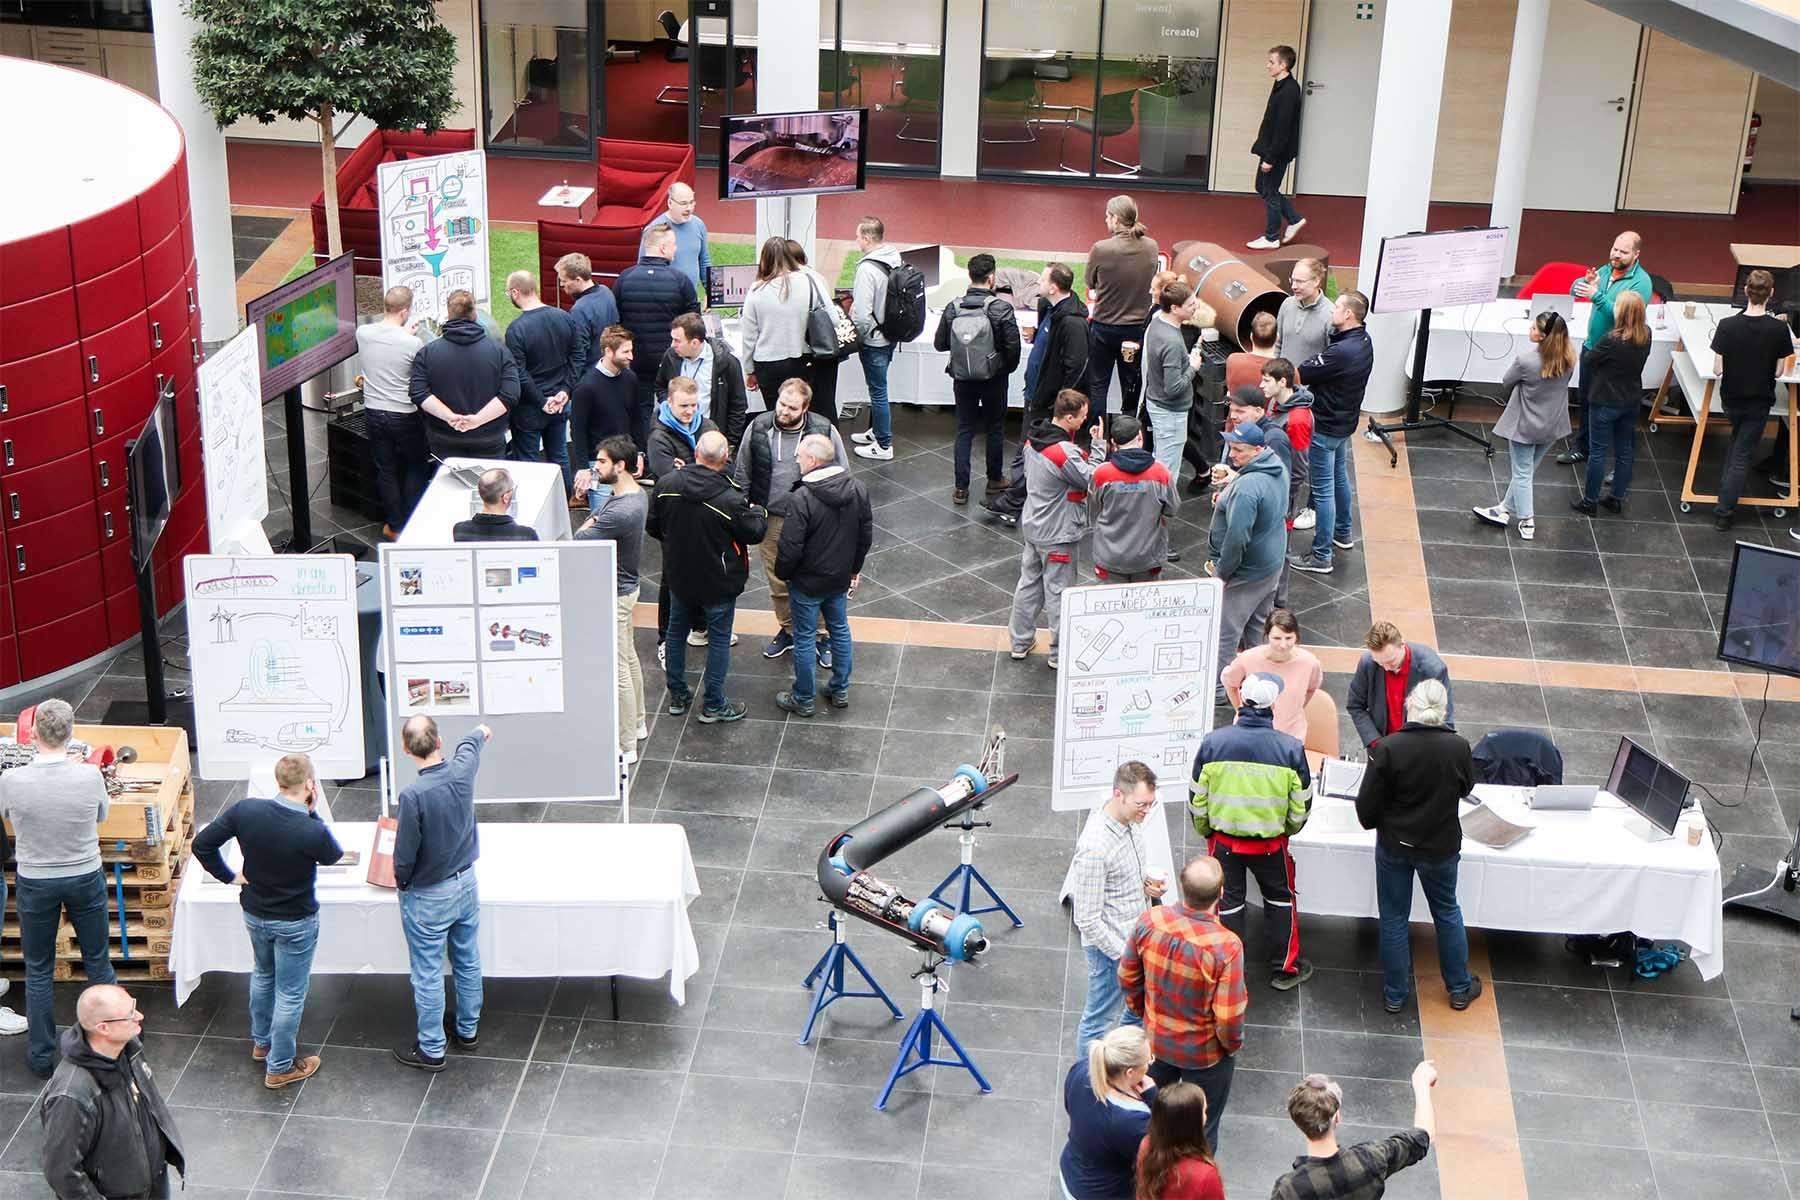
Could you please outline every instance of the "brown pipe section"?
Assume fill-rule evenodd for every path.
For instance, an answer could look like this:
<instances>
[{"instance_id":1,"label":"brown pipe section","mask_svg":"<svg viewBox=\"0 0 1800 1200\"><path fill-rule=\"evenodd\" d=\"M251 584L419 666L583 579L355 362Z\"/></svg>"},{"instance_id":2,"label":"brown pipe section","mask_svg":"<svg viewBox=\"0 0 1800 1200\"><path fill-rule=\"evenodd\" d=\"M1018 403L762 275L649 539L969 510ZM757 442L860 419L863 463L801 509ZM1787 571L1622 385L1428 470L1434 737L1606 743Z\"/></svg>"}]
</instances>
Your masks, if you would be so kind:
<instances>
[{"instance_id":1,"label":"brown pipe section","mask_svg":"<svg viewBox=\"0 0 1800 1200\"><path fill-rule=\"evenodd\" d=\"M1222 336L1232 341L1241 349L1249 349L1251 324L1256 315L1263 312L1275 315L1287 294L1273 277L1217 244L1203 241L1183 241L1173 247L1171 265L1217 313L1216 325Z\"/></svg>"}]
</instances>

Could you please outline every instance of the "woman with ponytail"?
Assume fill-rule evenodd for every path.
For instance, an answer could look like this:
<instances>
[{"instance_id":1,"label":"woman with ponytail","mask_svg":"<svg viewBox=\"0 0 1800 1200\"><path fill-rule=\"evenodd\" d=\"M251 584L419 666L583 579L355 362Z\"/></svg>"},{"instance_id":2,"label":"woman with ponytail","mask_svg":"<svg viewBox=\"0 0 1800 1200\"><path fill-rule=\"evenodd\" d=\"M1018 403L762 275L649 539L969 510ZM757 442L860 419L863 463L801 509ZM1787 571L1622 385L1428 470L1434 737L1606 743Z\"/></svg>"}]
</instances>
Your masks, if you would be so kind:
<instances>
[{"instance_id":1,"label":"woman with ponytail","mask_svg":"<svg viewBox=\"0 0 1800 1200\"><path fill-rule=\"evenodd\" d=\"M1087 286L1091 294L1087 391L1090 400L1089 419L1097 419L1108 411L1108 396L1114 364L1118 363L1122 412L1129 415L1137 411L1141 389L1142 346L1151 308L1150 285L1158 269L1159 246L1140 221L1137 206L1129 195L1117 195L1106 202L1105 221L1110 236L1092 245L1086 271ZM1135 344L1129 360L1121 347L1128 342Z\"/></svg>"},{"instance_id":2,"label":"woman with ponytail","mask_svg":"<svg viewBox=\"0 0 1800 1200\"><path fill-rule=\"evenodd\" d=\"M1222 1181L1205 1137L1207 1110L1205 1092L1197 1085L1179 1080L1159 1090L1152 1104L1148 1131L1139 1148L1135 1200L1225 1200Z\"/></svg>"},{"instance_id":3,"label":"woman with ponytail","mask_svg":"<svg viewBox=\"0 0 1800 1200\"><path fill-rule=\"evenodd\" d=\"M1494 428L1494 435L1508 440L1511 469L1510 484L1499 505L1473 508L1477 519L1504 528L1517 517L1519 537L1531 541L1535 535L1533 485L1536 471L1554 442L1570 435L1568 392L1576 357L1563 316L1549 309L1539 314L1528 331L1532 346L1520 352L1503 376L1502 383L1511 397Z\"/></svg>"},{"instance_id":4,"label":"woman with ponytail","mask_svg":"<svg viewBox=\"0 0 1800 1200\"><path fill-rule=\"evenodd\" d=\"M1123 1200L1134 1195L1138 1150L1150 1122L1149 1100L1157 1088L1146 1076L1153 1058L1142 1026L1124 1024L1090 1043L1086 1059L1073 1065L1065 1078L1064 1101L1069 1120L1069 1135L1058 1166L1065 1200Z\"/></svg>"}]
</instances>

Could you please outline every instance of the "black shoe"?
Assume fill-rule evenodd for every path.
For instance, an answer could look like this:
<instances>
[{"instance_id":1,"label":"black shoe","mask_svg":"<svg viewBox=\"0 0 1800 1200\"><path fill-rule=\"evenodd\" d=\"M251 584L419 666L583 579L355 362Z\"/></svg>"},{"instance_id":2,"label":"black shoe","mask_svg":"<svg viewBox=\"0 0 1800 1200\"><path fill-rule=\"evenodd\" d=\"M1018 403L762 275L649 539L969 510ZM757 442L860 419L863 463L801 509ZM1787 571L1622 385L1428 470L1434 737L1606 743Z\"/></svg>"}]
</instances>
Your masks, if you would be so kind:
<instances>
[{"instance_id":1,"label":"black shoe","mask_svg":"<svg viewBox=\"0 0 1800 1200\"><path fill-rule=\"evenodd\" d=\"M1458 1011L1466 1010L1474 1000L1482 994L1483 990L1482 980L1477 976L1471 976L1471 985L1465 992L1450 995L1449 1002L1452 1009Z\"/></svg>"},{"instance_id":2,"label":"black shoe","mask_svg":"<svg viewBox=\"0 0 1800 1200\"><path fill-rule=\"evenodd\" d=\"M1291 973L1278 970L1274 972L1269 985L1275 990L1284 991L1292 990L1312 977L1314 970L1313 964L1307 959L1301 958L1297 960L1295 971Z\"/></svg>"},{"instance_id":3,"label":"black shoe","mask_svg":"<svg viewBox=\"0 0 1800 1200\"><path fill-rule=\"evenodd\" d=\"M1185 484L1185 490L1192 495L1202 495L1211 489L1211 479L1209 473L1198 473Z\"/></svg>"},{"instance_id":4,"label":"black shoe","mask_svg":"<svg viewBox=\"0 0 1800 1200\"><path fill-rule=\"evenodd\" d=\"M728 722L733 722L743 719L747 713L747 705L741 701L727 700L724 705L718 708L703 708L697 717L699 722L705 724Z\"/></svg>"},{"instance_id":5,"label":"black shoe","mask_svg":"<svg viewBox=\"0 0 1800 1200\"><path fill-rule=\"evenodd\" d=\"M1571 450L1558 455L1555 461L1559 465L1569 465L1581 463L1587 461L1588 456L1585 451Z\"/></svg>"},{"instance_id":6,"label":"black shoe","mask_svg":"<svg viewBox=\"0 0 1800 1200\"><path fill-rule=\"evenodd\" d=\"M692 702L691 697L678 698L672 695L669 698L667 713L672 716L684 716L688 711Z\"/></svg>"},{"instance_id":7,"label":"black shoe","mask_svg":"<svg viewBox=\"0 0 1800 1200\"><path fill-rule=\"evenodd\" d=\"M1388 1000L1384 997L1383 1004L1385 1011L1390 1014L1399 1014L1404 1010L1406 1003L1404 999L1398 1002Z\"/></svg>"},{"instance_id":8,"label":"black shoe","mask_svg":"<svg viewBox=\"0 0 1800 1200\"><path fill-rule=\"evenodd\" d=\"M1616 496L1609 496L1599 501L1600 507L1612 514L1621 514L1623 507L1623 498Z\"/></svg>"},{"instance_id":9,"label":"black shoe","mask_svg":"<svg viewBox=\"0 0 1800 1200\"><path fill-rule=\"evenodd\" d=\"M1717 532L1729 532L1733 526L1733 518L1731 515L1719 514L1715 514L1713 522L1713 526Z\"/></svg>"},{"instance_id":10,"label":"black shoe","mask_svg":"<svg viewBox=\"0 0 1800 1200\"><path fill-rule=\"evenodd\" d=\"M804 718L812 718L816 712L816 706L814 700L802 700L794 696L792 691L779 691L775 696L775 704L783 710L796 716Z\"/></svg>"},{"instance_id":11,"label":"black shoe","mask_svg":"<svg viewBox=\"0 0 1800 1200\"><path fill-rule=\"evenodd\" d=\"M444 1056L435 1058L425 1055L415 1043L404 1049L396 1048L391 1052L396 1061L406 1066L431 1073L437 1073L443 1071L447 1065Z\"/></svg>"},{"instance_id":12,"label":"black shoe","mask_svg":"<svg viewBox=\"0 0 1800 1200\"><path fill-rule=\"evenodd\" d=\"M1013 513L997 510L992 510L998 521L1004 526L1017 528L1019 522L1019 517Z\"/></svg>"},{"instance_id":13,"label":"black shoe","mask_svg":"<svg viewBox=\"0 0 1800 1200\"><path fill-rule=\"evenodd\" d=\"M466 1038L452 1031L451 1042L459 1051L470 1052L477 1050L480 1043L479 1032Z\"/></svg>"},{"instance_id":14,"label":"black shoe","mask_svg":"<svg viewBox=\"0 0 1800 1200\"><path fill-rule=\"evenodd\" d=\"M1579 496L1571 502L1571 508L1576 511L1591 516L1597 514L1598 506L1592 501L1583 496Z\"/></svg>"},{"instance_id":15,"label":"black shoe","mask_svg":"<svg viewBox=\"0 0 1800 1200\"><path fill-rule=\"evenodd\" d=\"M1181 561L1181 551L1172 548L1165 553L1165 561L1171 563L1177 563Z\"/></svg>"},{"instance_id":16,"label":"black shoe","mask_svg":"<svg viewBox=\"0 0 1800 1200\"><path fill-rule=\"evenodd\" d=\"M849 690L846 688L830 692L829 697L832 706L839 709L848 709L850 701Z\"/></svg>"}]
</instances>

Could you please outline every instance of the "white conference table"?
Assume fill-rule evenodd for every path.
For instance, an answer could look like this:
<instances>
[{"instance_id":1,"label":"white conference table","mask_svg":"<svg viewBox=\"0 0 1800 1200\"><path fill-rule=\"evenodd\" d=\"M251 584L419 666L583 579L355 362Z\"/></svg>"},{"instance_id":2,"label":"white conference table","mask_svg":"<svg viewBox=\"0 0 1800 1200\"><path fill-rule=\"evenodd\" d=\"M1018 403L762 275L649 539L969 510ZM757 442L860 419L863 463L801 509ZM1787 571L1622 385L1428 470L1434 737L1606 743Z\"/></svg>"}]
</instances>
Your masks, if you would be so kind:
<instances>
[{"instance_id":1,"label":"white conference table","mask_svg":"<svg viewBox=\"0 0 1800 1200\"><path fill-rule=\"evenodd\" d=\"M654 979L667 975L671 997L685 1004L685 981L699 969L698 951L686 909L701 894L684 827L676 824L536 824L482 823L476 870L481 902L480 951L484 977L628 977ZM408 974L410 967L396 891L370 886L364 880L376 826L372 823L338 823L333 828L341 846L363 854L358 866L321 868L316 889L322 924L312 969L315 974ZM185 1002L208 971L248 973L254 964L235 885L221 884L196 863L189 863L178 896L170 959L178 1004ZM227 844L227 855L236 863L236 844Z\"/></svg>"},{"instance_id":2,"label":"white conference table","mask_svg":"<svg viewBox=\"0 0 1800 1200\"><path fill-rule=\"evenodd\" d=\"M514 515L516 519L536 530L541 541L567 540L573 535L561 468L555 464L479 458L445 458L396 541L400 545L440 545L452 543L454 524L467 520L480 506L471 507L474 488L452 476L451 468L464 469L476 476L492 467L503 467L513 475L516 487Z\"/></svg>"},{"instance_id":3,"label":"white conference table","mask_svg":"<svg viewBox=\"0 0 1800 1200\"><path fill-rule=\"evenodd\" d=\"M1457 380L1474 383L1499 383L1511 362L1529 346L1530 300L1499 299L1482 304L1432 309L1424 376L1426 380ZM1683 302L1650 306L1652 344L1642 377L1644 389L1656 389L1668 372L1671 355L1678 338L1674 316L1684 308ZM1587 329L1591 305L1578 300L1569 324L1571 338L1578 347ZM1416 329L1402 366L1410 378L1416 347ZM1728 315L1731 309L1723 305L1696 305L1697 309L1717 310L1717 316ZM1579 380L1579 363L1571 383Z\"/></svg>"},{"instance_id":4,"label":"white conference table","mask_svg":"<svg viewBox=\"0 0 1800 1200\"><path fill-rule=\"evenodd\" d=\"M1534 812L1524 806L1519 789L1480 786L1475 790L1500 816L1536 828L1509 848L1497 849L1464 837L1458 874L1458 896L1466 926L1547 933L1608 934L1628 929L1645 938L1679 940L1688 944L1703 978L1716 978L1724 968L1721 868L1709 833L1691 847L1682 835L1647 843L1624 827L1629 813L1606 793L1592 813ZM1290 841L1301 913L1372 918L1378 916L1374 860L1376 834L1359 826L1352 801L1316 795L1308 825ZM1412 921L1430 921L1423 894L1415 885Z\"/></svg>"}]
</instances>

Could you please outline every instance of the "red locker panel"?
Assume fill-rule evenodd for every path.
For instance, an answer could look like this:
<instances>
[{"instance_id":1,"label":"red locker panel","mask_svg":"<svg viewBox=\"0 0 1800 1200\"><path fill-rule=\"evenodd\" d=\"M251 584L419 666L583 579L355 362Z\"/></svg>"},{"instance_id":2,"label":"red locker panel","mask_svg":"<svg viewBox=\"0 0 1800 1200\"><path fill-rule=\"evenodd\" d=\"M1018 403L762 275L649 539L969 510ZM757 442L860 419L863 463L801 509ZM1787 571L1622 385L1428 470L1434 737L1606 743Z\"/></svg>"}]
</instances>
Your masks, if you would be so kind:
<instances>
[{"instance_id":1,"label":"red locker panel","mask_svg":"<svg viewBox=\"0 0 1800 1200\"><path fill-rule=\"evenodd\" d=\"M17 637L19 667L23 678L33 678L87 659L108 648L104 604L96 604L51 623L33 628L20 628Z\"/></svg>"},{"instance_id":2,"label":"red locker panel","mask_svg":"<svg viewBox=\"0 0 1800 1200\"><path fill-rule=\"evenodd\" d=\"M8 472L0 482L0 521L10 530L66 511L78 505L91 504L95 497L94 474L88 452L25 470Z\"/></svg>"},{"instance_id":3,"label":"red locker panel","mask_svg":"<svg viewBox=\"0 0 1800 1200\"><path fill-rule=\"evenodd\" d=\"M182 218L181 225L185 228L188 223L187 218L190 208L190 200L189 183L185 160L185 150L178 158L175 166L176 180L179 203L179 211Z\"/></svg>"},{"instance_id":4,"label":"red locker panel","mask_svg":"<svg viewBox=\"0 0 1800 1200\"><path fill-rule=\"evenodd\" d=\"M90 389L87 403L90 421L89 435L92 442L98 444L122 433L134 432L142 427L153 409L157 398L156 382L150 368L146 365L118 382Z\"/></svg>"},{"instance_id":5,"label":"red locker panel","mask_svg":"<svg viewBox=\"0 0 1800 1200\"><path fill-rule=\"evenodd\" d=\"M182 428L182 438L179 448L180 485L184 493L190 488L199 493L204 491L202 452L197 420L189 421L184 417Z\"/></svg>"},{"instance_id":6,"label":"red locker panel","mask_svg":"<svg viewBox=\"0 0 1800 1200\"><path fill-rule=\"evenodd\" d=\"M134 197L115 207L69 227L74 275L78 283L104 274L140 257L143 247L139 229L137 203Z\"/></svg>"},{"instance_id":7,"label":"red locker panel","mask_svg":"<svg viewBox=\"0 0 1800 1200\"><path fill-rule=\"evenodd\" d=\"M84 399L86 385L79 343L73 343L31 358L12 362L0 362L0 423L56 405Z\"/></svg>"},{"instance_id":8,"label":"red locker panel","mask_svg":"<svg viewBox=\"0 0 1800 1200\"><path fill-rule=\"evenodd\" d=\"M16 649L16 639L9 636L0 639L0 688L9 687L21 682ZM3 627L9 630L14 628L8 620Z\"/></svg>"},{"instance_id":9,"label":"red locker panel","mask_svg":"<svg viewBox=\"0 0 1800 1200\"><path fill-rule=\"evenodd\" d=\"M124 490L117 489L98 498L96 503L98 540L103 557L119 546L125 547L125 562L127 576L131 574L130 553L130 534L128 496Z\"/></svg>"},{"instance_id":10,"label":"red locker panel","mask_svg":"<svg viewBox=\"0 0 1800 1200\"><path fill-rule=\"evenodd\" d=\"M192 262L195 257L191 223L191 218L185 215L179 224L179 231L181 236L183 249L182 254L185 261Z\"/></svg>"},{"instance_id":11,"label":"red locker panel","mask_svg":"<svg viewBox=\"0 0 1800 1200\"><path fill-rule=\"evenodd\" d=\"M141 622L136 587L110 594L105 603L106 620L109 644L115 646L139 637L141 633ZM159 603L163 598L159 588L158 595Z\"/></svg>"},{"instance_id":12,"label":"red locker panel","mask_svg":"<svg viewBox=\"0 0 1800 1200\"><path fill-rule=\"evenodd\" d=\"M92 557L99 548L100 540L93 506L84 506L41 520L24 524L6 531L7 555L6 573L12 584L15 607L18 601L18 584L44 572L85 557ZM70 596L64 598L64 608L85 598Z\"/></svg>"},{"instance_id":13,"label":"red locker panel","mask_svg":"<svg viewBox=\"0 0 1800 1200\"><path fill-rule=\"evenodd\" d=\"M146 294L150 296L159 295L171 288L185 283L189 263L178 229L171 228L167 235L158 243L144 252L142 264Z\"/></svg>"},{"instance_id":14,"label":"red locker panel","mask_svg":"<svg viewBox=\"0 0 1800 1200\"><path fill-rule=\"evenodd\" d=\"M85 401L77 401L21 416L9 415L0 431L0 481L8 478L14 471L23 470L65 458L87 448L89 423Z\"/></svg>"},{"instance_id":15,"label":"red locker panel","mask_svg":"<svg viewBox=\"0 0 1800 1200\"><path fill-rule=\"evenodd\" d=\"M102 573L99 555L88 554L72 563L11 580L12 600L16 627L31 627L52 622L78 605L92 601L102 595Z\"/></svg>"},{"instance_id":16,"label":"red locker panel","mask_svg":"<svg viewBox=\"0 0 1800 1200\"><path fill-rule=\"evenodd\" d=\"M0 361L13 361L35 357L53 349L76 342L80 336L75 289L71 288L0 308Z\"/></svg>"},{"instance_id":17,"label":"red locker panel","mask_svg":"<svg viewBox=\"0 0 1800 1200\"><path fill-rule=\"evenodd\" d=\"M86 381L88 388L122 379L150 360L150 328L140 312L97 334L82 336L81 351Z\"/></svg>"},{"instance_id":18,"label":"red locker panel","mask_svg":"<svg viewBox=\"0 0 1800 1200\"><path fill-rule=\"evenodd\" d=\"M149 303L146 318L150 325L152 355L176 346L188 349L191 362L191 347L189 343L191 325L186 284L182 281L175 284L159 297Z\"/></svg>"},{"instance_id":19,"label":"red locker panel","mask_svg":"<svg viewBox=\"0 0 1800 1200\"><path fill-rule=\"evenodd\" d=\"M39 234L0 245L0 305L10 305L22 300L71 287L74 282L68 231L65 226Z\"/></svg>"},{"instance_id":20,"label":"red locker panel","mask_svg":"<svg viewBox=\"0 0 1800 1200\"><path fill-rule=\"evenodd\" d=\"M90 452L94 496L101 497L115 491L124 489L126 485L126 442L135 435L133 430L121 429L118 433L93 446Z\"/></svg>"},{"instance_id":21,"label":"red locker panel","mask_svg":"<svg viewBox=\"0 0 1800 1200\"><path fill-rule=\"evenodd\" d=\"M142 312L148 303L141 264L136 258L113 270L78 284L75 290L81 336L98 334L136 314Z\"/></svg>"},{"instance_id":22,"label":"red locker panel","mask_svg":"<svg viewBox=\"0 0 1800 1200\"><path fill-rule=\"evenodd\" d=\"M196 376L197 365L193 358L193 340L189 324L184 316L179 337L172 340L168 338L165 326L165 344L163 350L152 353L151 370L154 376L161 378L174 378L178 390L193 383Z\"/></svg>"},{"instance_id":23,"label":"red locker panel","mask_svg":"<svg viewBox=\"0 0 1800 1200\"><path fill-rule=\"evenodd\" d=\"M136 585L128 537L119 537L104 545L98 557L101 565L104 591L108 595ZM112 506L103 501L101 508L108 509ZM123 511L122 501L118 510Z\"/></svg>"},{"instance_id":24,"label":"red locker panel","mask_svg":"<svg viewBox=\"0 0 1800 1200\"><path fill-rule=\"evenodd\" d=\"M164 176L137 197L140 236L144 245L152 245L176 229L182 208L178 176L185 176L185 166L179 160Z\"/></svg>"},{"instance_id":25,"label":"red locker panel","mask_svg":"<svg viewBox=\"0 0 1800 1200\"><path fill-rule=\"evenodd\" d=\"M197 380L190 379L178 388L175 399L176 419L176 429L178 437L184 441L190 437L197 437L201 422L198 398Z\"/></svg>"}]
</instances>

